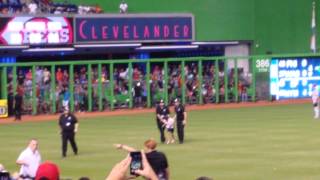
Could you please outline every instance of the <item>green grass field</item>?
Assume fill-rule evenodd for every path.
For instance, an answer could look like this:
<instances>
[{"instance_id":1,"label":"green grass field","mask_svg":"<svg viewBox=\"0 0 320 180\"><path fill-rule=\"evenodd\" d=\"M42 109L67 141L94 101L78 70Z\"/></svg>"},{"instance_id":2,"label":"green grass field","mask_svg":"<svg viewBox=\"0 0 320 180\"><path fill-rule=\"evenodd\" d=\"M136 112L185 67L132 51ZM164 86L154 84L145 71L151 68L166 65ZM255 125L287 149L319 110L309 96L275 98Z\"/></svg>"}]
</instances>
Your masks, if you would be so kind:
<instances>
[{"instance_id":1,"label":"green grass field","mask_svg":"<svg viewBox=\"0 0 320 180\"><path fill-rule=\"evenodd\" d=\"M216 180L314 180L320 179L320 120L313 120L312 107L309 103L298 105L288 105L264 107L194 111L189 112L189 123L186 129L186 144L159 145L158 149L166 153L169 161L172 180L192 180L201 175L212 177ZM63 178L71 178L75 180L81 176L88 176L94 180L103 180L114 164L126 156L124 152L114 149L113 143L125 143L137 148L143 148L142 144L147 138L152 137L158 140L159 136L156 126L153 113L130 116L103 117L88 119L80 119L80 128L77 140L80 152L78 156L72 156L70 145L68 149L69 154L66 159L61 159L60 140L57 122L27 123L0 126L0 163L4 164L10 172L18 170L15 161L20 152L24 149L29 139L34 137L39 140L42 159L53 161L59 165Z\"/></svg>"}]
</instances>

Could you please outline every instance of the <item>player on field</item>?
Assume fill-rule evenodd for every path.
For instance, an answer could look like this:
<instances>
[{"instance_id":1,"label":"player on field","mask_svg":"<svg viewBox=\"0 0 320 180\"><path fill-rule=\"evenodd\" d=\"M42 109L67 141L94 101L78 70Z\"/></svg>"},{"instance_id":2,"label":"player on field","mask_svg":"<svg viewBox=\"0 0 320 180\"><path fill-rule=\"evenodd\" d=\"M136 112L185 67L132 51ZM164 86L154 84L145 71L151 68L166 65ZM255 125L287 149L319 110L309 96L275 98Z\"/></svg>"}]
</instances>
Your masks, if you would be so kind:
<instances>
[{"instance_id":1,"label":"player on field","mask_svg":"<svg viewBox=\"0 0 320 180\"><path fill-rule=\"evenodd\" d=\"M319 92L318 88L316 84L314 84L312 88L312 100L314 111L314 117L315 119L319 118Z\"/></svg>"}]
</instances>

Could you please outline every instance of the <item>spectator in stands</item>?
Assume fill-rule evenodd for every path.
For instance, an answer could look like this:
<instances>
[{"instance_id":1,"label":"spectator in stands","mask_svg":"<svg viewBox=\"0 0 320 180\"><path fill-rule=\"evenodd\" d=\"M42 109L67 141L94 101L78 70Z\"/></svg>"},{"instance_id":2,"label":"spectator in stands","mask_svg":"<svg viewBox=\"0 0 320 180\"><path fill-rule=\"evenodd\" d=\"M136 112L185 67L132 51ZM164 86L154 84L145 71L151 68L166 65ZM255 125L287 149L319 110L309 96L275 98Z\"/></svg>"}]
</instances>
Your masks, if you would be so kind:
<instances>
[{"instance_id":1,"label":"spectator in stands","mask_svg":"<svg viewBox=\"0 0 320 180\"><path fill-rule=\"evenodd\" d=\"M30 80L31 82L32 78L32 71L33 70L29 69L26 75L26 80Z\"/></svg>"},{"instance_id":2,"label":"spectator in stands","mask_svg":"<svg viewBox=\"0 0 320 180\"><path fill-rule=\"evenodd\" d=\"M23 90L20 85L17 88L17 92L14 99L15 101L15 119L16 121L20 121L21 119L22 110L23 98Z\"/></svg>"},{"instance_id":3,"label":"spectator in stands","mask_svg":"<svg viewBox=\"0 0 320 180\"><path fill-rule=\"evenodd\" d=\"M134 97L134 105L137 107L141 107L142 103L142 94L143 90L142 87L141 82L137 82L134 87L133 89Z\"/></svg>"},{"instance_id":4,"label":"spectator in stands","mask_svg":"<svg viewBox=\"0 0 320 180\"><path fill-rule=\"evenodd\" d=\"M29 143L27 148L20 154L16 162L17 164L21 166L20 173L19 173L21 178L26 178L31 179L35 178L37 170L40 164L41 160L41 156L38 150L38 141L34 139L31 139Z\"/></svg>"},{"instance_id":5,"label":"spectator in stands","mask_svg":"<svg viewBox=\"0 0 320 180\"><path fill-rule=\"evenodd\" d=\"M121 1L123 2L121 2L119 7L120 11L120 13L124 14L127 13L128 9L128 7L127 3L123 0Z\"/></svg>"},{"instance_id":6,"label":"spectator in stands","mask_svg":"<svg viewBox=\"0 0 320 180\"><path fill-rule=\"evenodd\" d=\"M103 13L103 9L97 4L95 6L95 12L93 13L99 14Z\"/></svg>"},{"instance_id":7,"label":"spectator in stands","mask_svg":"<svg viewBox=\"0 0 320 180\"><path fill-rule=\"evenodd\" d=\"M38 7L37 3L33 0L32 0L30 4L28 4L29 13L32 14L36 14L38 9Z\"/></svg>"},{"instance_id":8,"label":"spectator in stands","mask_svg":"<svg viewBox=\"0 0 320 180\"><path fill-rule=\"evenodd\" d=\"M62 94L62 91L60 87L62 86L57 86L55 92L55 94L56 108L59 113L60 107L61 109L60 100L60 94Z\"/></svg>"},{"instance_id":9,"label":"spectator in stands","mask_svg":"<svg viewBox=\"0 0 320 180\"><path fill-rule=\"evenodd\" d=\"M18 80L18 83L21 85L25 84L24 83L25 78L25 74L23 72L21 68L18 73L18 78L17 76Z\"/></svg>"},{"instance_id":10,"label":"spectator in stands","mask_svg":"<svg viewBox=\"0 0 320 180\"><path fill-rule=\"evenodd\" d=\"M51 75L47 68L44 68L43 75L43 80L44 84L49 84Z\"/></svg>"},{"instance_id":11,"label":"spectator in stands","mask_svg":"<svg viewBox=\"0 0 320 180\"><path fill-rule=\"evenodd\" d=\"M41 67L37 67L36 70L36 74L35 72L36 76L36 83L40 85L42 85L43 81L43 69Z\"/></svg>"},{"instance_id":12,"label":"spectator in stands","mask_svg":"<svg viewBox=\"0 0 320 180\"><path fill-rule=\"evenodd\" d=\"M167 159L165 154L162 152L156 150L157 145L156 141L152 139L149 139L144 142L144 149L146 157L147 162L148 162L155 173L159 180L168 180L169 178L169 167ZM118 149L122 149L129 152L133 152L137 150L127 145L121 144L115 144L115 147Z\"/></svg>"},{"instance_id":13,"label":"spectator in stands","mask_svg":"<svg viewBox=\"0 0 320 180\"><path fill-rule=\"evenodd\" d=\"M120 80L125 81L128 79L128 74L129 68L125 68L127 69L125 71L122 67L120 70L119 76Z\"/></svg>"},{"instance_id":14,"label":"spectator in stands","mask_svg":"<svg viewBox=\"0 0 320 180\"><path fill-rule=\"evenodd\" d=\"M65 69L63 72L63 83L64 85L68 85L69 83L69 75L67 70Z\"/></svg>"},{"instance_id":15,"label":"spectator in stands","mask_svg":"<svg viewBox=\"0 0 320 180\"><path fill-rule=\"evenodd\" d=\"M63 94L63 101L62 106L63 104L63 109L69 110L69 103L70 97L70 93L67 87L66 86L62 92Z\"/></svg>"},{"instance_id":16,"label":"spectator in stands","mask_svg":"<svg viewBox=\"0 0 320 180\"><path fill-rule=\"evenodd\" d=\"M247 102L248 100L247 87L241 82L239 82L239 90L238 88L240 95L242 103L243 102Z\"/></svg>"},{"instance_id":17,"label":"spectator in stands","mask_svg":"<svg viewBox=\"0 0 320 180\"><path fill-rule=\"evenodd\" d=\"M62 85L63 81L63 74L61 68L59 67L56 73L56 80L59 85Z\"/></svg>"},{"instance_id":18,"label":"spectator in stands","mask_svg":"<svg viewBox=\"0 0 320 180\"><path fill-rule=\"evenodd\" d=\"M140 72L138 68L136 66L133 70L133 76L132 74L133 81L138 82L140 79Z\"/></svg>"}]
</instances>

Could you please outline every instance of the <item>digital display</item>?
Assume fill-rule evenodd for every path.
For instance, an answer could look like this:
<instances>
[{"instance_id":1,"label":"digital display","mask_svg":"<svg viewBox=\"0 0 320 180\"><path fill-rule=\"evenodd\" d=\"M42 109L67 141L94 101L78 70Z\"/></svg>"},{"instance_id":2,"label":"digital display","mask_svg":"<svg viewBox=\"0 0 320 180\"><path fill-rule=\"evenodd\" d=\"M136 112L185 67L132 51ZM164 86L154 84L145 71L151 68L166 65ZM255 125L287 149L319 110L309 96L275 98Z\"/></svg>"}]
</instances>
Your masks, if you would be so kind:
<instances>
[{"instance_id":1,"label":"digital display","mask_svg":"<svg viewBox=\"0 0 320 180\"><path fill-rule=\"evenodd\" d=\"M320 59L316 58L293 58L289 59L272 59L270 65L270 91L271 95L275 96L277 100L281 99L296 98L303 98L310 97L312 93L312 86L315 84L318 88L320 84Z\"/></svg>"},{"instance_id":2,"label":"digital display","mask_svg":"<svg viewBox=\"0 0 320 180\"><path fill-rule=\"evenodd\" d=\"M72 19L63 17L41 17L23 16L19 17L5 18L1 18L0 28L1 32L0 37L0 41L2 45L46 45L67 44L71 44L73 41L73 36Z\"/></svg>"}]
</instances>

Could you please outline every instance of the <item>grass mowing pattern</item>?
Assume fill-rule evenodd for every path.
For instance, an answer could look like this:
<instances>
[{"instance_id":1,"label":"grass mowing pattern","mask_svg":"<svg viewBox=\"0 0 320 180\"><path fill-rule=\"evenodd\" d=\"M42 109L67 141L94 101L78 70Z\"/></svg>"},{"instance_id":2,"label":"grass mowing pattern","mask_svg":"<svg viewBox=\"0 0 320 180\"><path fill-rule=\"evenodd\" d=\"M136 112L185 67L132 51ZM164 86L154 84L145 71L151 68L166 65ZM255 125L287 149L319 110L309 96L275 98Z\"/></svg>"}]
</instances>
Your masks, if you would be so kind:
<instances>
[{"instance_id":1,"label":"grass mowing pattern","mask_svg":"<svg viewBox=\"0 0 320 180\"><path fill-rule=\"evenodd\" d=\"M165 152L169 161L172 180L191 180L202 175L210 176L220 180L283 180L287 179L294 180L312 180L320 179L320 140L319 136L320 130L320 120L313 120L312 107L309 103L302 105L292 105L231 109L195 111L189 112L189 123L186 129L186 140L185 144L164 145L160 144L158 149ZM59 165L63 178L77 179L81 176L88 176L95 180L102 180L111 169L114 164L126 156L126 153L114 149L112 143L125 143L141 149L145 139L152 137L158 140L159 135L155 122L153 113L132 116L104 117L85 119L81 119L77 140L79 148L79 156L72 156L70 144L68 148L68 156L65 160L61 158L61 144L57 122L25 123L17 125L0 125L0 162L10 171L18 170L15 161L20 152L25 148L28 139L35 137L39 139L42 159L53 161Z\"/></svg>"}]
</instances>

